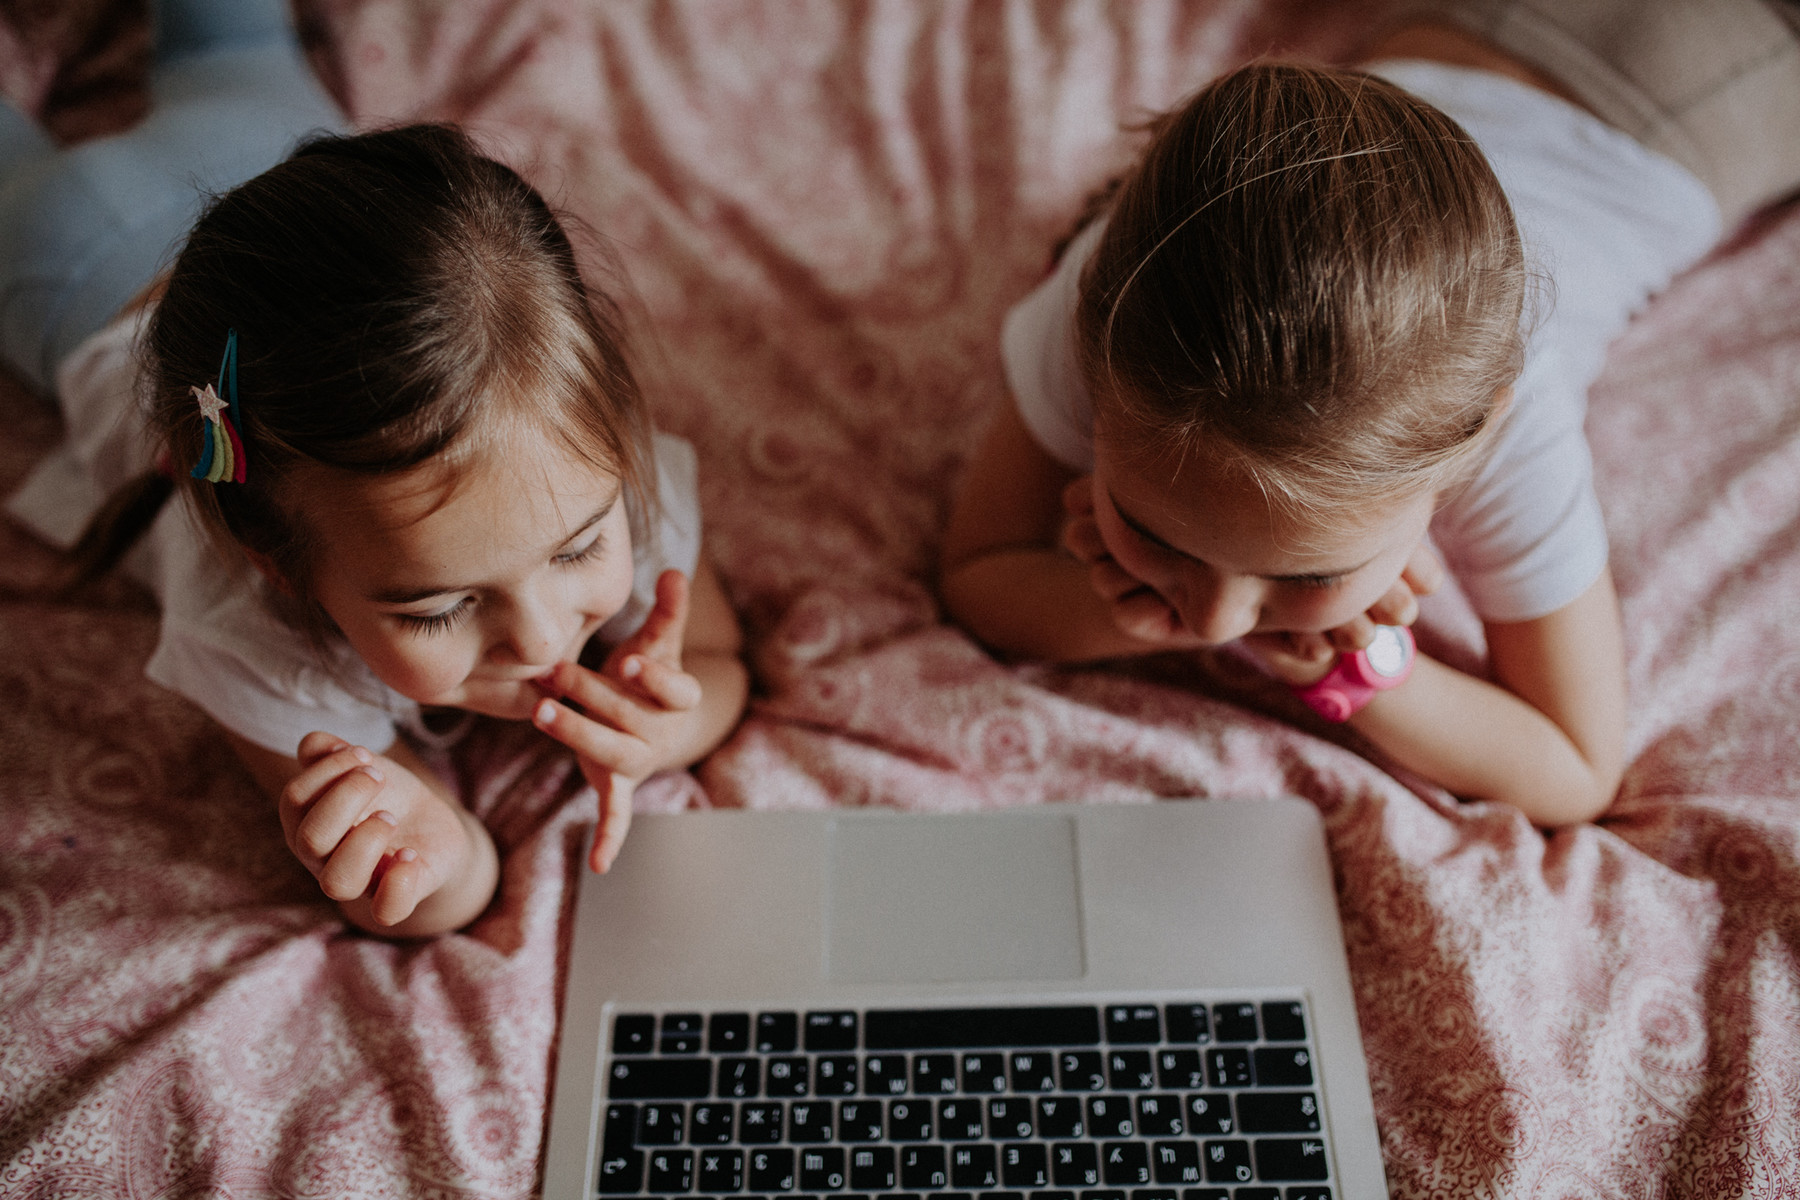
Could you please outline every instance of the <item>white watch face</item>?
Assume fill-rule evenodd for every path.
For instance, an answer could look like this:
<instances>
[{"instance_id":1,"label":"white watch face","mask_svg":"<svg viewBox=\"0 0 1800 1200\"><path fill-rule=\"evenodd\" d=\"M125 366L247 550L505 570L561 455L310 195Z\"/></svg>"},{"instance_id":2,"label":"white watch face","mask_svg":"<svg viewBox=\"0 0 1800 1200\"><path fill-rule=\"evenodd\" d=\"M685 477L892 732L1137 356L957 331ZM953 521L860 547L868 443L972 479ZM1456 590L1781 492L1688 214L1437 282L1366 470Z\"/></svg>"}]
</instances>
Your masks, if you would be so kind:
<instances>
[{"instance_id":1,"label":"white watch face","mask_svg":"<svg viewBox=\"0 0 1800 1200\"><path fill-rule=\"evenodd\" d=\"M1374 639L1364 650L1367 663L1373 672L1385 678L1392 678L1401 674L1406 668L1409 656L1406 645L1398 629L1391 626L1376 626Z\"/></svg>"}]
</instances>

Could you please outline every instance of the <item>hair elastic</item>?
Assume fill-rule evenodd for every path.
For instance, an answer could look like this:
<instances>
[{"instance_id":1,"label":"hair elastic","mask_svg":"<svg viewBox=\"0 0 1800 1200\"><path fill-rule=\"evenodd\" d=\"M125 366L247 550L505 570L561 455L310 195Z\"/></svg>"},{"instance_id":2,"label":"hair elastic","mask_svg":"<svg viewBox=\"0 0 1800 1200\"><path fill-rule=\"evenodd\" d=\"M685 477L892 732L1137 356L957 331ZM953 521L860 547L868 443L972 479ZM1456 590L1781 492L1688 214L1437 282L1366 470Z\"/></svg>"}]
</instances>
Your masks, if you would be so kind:
<instances>
[{"instance_id":1,"label":"hair elastic","mask_svg":"<svg viewBox=\"0 0 1800 1200\"><path fill-rule=\"evenodd\" d=\"M190 387L204 419L201 459L191 473L191 477L215 483L227 481L244 483L246 475L246 457L241 436L241 418L237 382L237 334L234 328L229 330L216 388L214 384Z\"/></svg>"}]
</instances>

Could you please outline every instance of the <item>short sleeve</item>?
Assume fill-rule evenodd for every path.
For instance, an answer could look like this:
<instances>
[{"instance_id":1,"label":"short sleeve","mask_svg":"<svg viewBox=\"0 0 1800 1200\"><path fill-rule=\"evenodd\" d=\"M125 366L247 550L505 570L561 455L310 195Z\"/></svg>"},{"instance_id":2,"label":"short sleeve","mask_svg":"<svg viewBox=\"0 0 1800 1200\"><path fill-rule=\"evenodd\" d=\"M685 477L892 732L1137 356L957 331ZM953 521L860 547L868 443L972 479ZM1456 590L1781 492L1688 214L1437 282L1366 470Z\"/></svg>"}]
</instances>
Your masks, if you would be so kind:
<instances>
[{"instance_id":1,"label":"short sleeve","mask_svg":"<svg viewBox=\"0 0 1800 1200\"><path fill-rule=\"evenodd\" d=\"M1081 273L1104 231L1104 221L1094 221L1071 242L1049 277L1008 312L1002 328L1001 349L1005 374L1017 410L1028 431L1050 456L1074 471L1085 473L1093 469L1092 401L1079 370L1074 344L1074 325Z\"/></svg>"},{"instance_id":2,"label":"short sleeve","mask_svg":"<svg viewBox=\"0 0 1800 1200\"><path fill-rule=\"evenodd\" d=\"M654 435L653 450L657 477L658 505L653 520L627 498L633 542L634 575L632 592L625 606L602 626L595 637L606 645L616 644L637 630L655 606L655 583L665 569L676 568L692 579L699 563L702 545L697 459L691 443L673 435L659 432Z\"/></svg>"}]
</instances>

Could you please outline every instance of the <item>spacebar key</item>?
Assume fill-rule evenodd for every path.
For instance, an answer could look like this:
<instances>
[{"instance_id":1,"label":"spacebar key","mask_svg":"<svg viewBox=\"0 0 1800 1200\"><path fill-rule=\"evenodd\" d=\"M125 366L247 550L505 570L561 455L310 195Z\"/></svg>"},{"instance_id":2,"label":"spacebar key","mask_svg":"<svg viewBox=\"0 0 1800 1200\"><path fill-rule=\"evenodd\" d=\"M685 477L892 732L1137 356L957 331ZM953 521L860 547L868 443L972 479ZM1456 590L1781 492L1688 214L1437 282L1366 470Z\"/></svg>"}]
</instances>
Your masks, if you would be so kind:
<instances>
[{"instance_id":1,"label":"spacebar key","mask_svg":"<svg viewBox=\"0 0 1800 1200\"><path fill-rule=\"evenodd\" d=\"M704 1099L711 1094L711 1063L705 1059L689 1058L664 1059L619 1057L612 1060L609 1070L607 1093L611 1100L661 1099Z\"/></svg>"}]
</instances>

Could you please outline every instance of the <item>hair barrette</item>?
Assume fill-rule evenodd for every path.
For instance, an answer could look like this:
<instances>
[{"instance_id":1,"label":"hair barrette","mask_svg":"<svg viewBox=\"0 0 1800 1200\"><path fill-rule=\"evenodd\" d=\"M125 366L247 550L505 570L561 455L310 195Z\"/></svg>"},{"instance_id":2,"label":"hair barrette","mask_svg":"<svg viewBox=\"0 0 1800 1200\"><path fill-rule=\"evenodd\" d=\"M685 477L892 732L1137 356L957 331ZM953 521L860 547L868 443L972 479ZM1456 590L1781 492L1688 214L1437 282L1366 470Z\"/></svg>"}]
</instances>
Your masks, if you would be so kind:
<instances>
[{"instance_id":1,"label":"hair barrette","mask_svg":"<svg viewBox=\"0 0 1800 1200\"><path fill-rule=\"evenodd\" d=\"M246 475L246 457L240 431L242 427L237 384L237 335L233 328L229 332L217 383L190 387L204 419L201 458L191 473L192 477L215 483L227 481L244 483Z\"/></svg>"}]
</instances>

